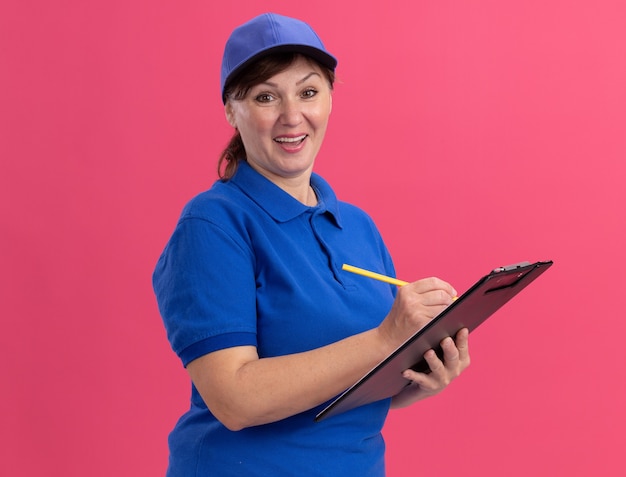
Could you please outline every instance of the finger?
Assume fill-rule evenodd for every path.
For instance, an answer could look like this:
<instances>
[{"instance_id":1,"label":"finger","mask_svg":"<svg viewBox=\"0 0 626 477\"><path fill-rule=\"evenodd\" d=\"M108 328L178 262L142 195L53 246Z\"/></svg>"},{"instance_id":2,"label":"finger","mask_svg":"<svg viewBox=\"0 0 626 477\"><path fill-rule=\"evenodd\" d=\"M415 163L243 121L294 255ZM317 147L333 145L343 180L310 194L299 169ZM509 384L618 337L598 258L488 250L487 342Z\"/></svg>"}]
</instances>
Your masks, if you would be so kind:
<instances>
[{"instance_id":1,"label":"finger","mask_svg":"<svg viewBox=\"0 0 626 477\"><path fill-rule=\"evenodd\" d=\"M443 363L436 354L434 350L431 349L423 355L430 368L430 372L426 373L417 372L411 369L408 369L403 372L403 377L409 380L421 389L430 393L436 393L444 389L449 382L447 375L448 374Z\"/></svg>"},{"instance_id":2,"label":"finger","mask_svg":"<svg viewBox=\"0 0 626 477\"><path fill-rule=\"evenodd\" d=\"M451 337L448 337L441 341L441 345L443 352L444 363L446 366L451 365L455 365L459 361L460 353L454 341Z\"/></svg>"},{"instance_id":3,"label":"finger","mask_svg":"<svg viewBox=\"0 0 626 477\"><path fill-rule=\"evenodd\" d=\"M428 365L432 374L438 375L445 374L446 371L444 362L440 359L436 352L432 349L424 353L424 358Z\"/></svg>"},{"instance_id":4,"label":"finger","mask_svg":"<svg viewBox=\"0 0 626 477\"><path fill-rule=\"evenodd\" d=\"M423 304L427 306L447 306L451 304L454 300L454 295L449 294L446 290L434 290L420 294Z\"/></svg>"},{"instance_id":5,"label":"finger","mask_svg":"<svg viewBox=\"0 0 626 477\"><path fill-rule=\"evenodd\" d=\"M453 301L453 296L446 291L441 289L430 290L426 291L418 291L418 287L411 287L411 284L400 289L398 295L402 297L401 299L408 305L412 307L419 305L428 307L431 306L448 307Z\"/></svg>"},{"instance_id":6,"label":"finger","mask_svg":"<svg viewBox=\"0 0 626 477\"><path fill-rule=\"evenodd\" d=\"M433 291L443 291L448 295L452 297L456 296L457 294L456 290L448 283L438 278L434 277L426 278L414 282L408 285L415 291L418 293L427 293Z\"/></svg>"},{"instance_id":7,"label":"finger","mask_svg":"<svg viewBox=\"0 0 626 477\"><path fill-rule=\"evenodd\" d=\"M465 328L459 331L456 336L455 339L456 346L459 353L459 358L461 362L468 366L470 362L469 349L469 329Z\"/></svg>"},{"instance_id":8,"label":"finger","mask_svg":"<svg viewBox=\"0 0 626 477\"><path fill-rule=\"evenodd\" d=\"M403 377L408 380L413 384L423 389L428 390L437 389L437 381L428 374L417 372L411 369L406 369L402 374Z\"/></svg>"}]
</instances>

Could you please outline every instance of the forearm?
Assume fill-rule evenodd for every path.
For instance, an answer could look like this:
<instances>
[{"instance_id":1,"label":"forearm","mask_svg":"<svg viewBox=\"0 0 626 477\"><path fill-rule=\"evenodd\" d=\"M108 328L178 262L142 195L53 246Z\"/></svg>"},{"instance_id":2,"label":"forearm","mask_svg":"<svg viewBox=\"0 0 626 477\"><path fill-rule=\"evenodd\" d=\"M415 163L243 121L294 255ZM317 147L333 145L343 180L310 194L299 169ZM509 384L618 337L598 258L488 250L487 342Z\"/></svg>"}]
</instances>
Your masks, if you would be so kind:
<instances>
[{"instance_id":1,"label":"forearm","mask_svg":"<svg viewBox=\"0 0 626 477\"><path fill-rule=\"evenodd\" d=\"M278 357L259 359L255 348L251 346L226 349L210 353L188 364L188 370L193 381L208 407L221 422L232 430L277 421L315 407L343 391L375 366L398 346L451 303L455 292L450 285L435 278L417 281L401 288L388 315L378 327L323 347L306 352Z\"/></svg>"},{"instance_id":2,"label":"forearm","mask_svg":"<svg viewBox=\"0 0 626 477\"><path fill-rule=\"evenodd\" d=\"M382 360L392 350L377 328L320 348L301 353L276 357L259 359L253 347L225 349L199 358L188 365L189 372L195 384L210 410L228 427L233 430L277 421L315 407L343 391Z\"/></svg>"}]
</instances>

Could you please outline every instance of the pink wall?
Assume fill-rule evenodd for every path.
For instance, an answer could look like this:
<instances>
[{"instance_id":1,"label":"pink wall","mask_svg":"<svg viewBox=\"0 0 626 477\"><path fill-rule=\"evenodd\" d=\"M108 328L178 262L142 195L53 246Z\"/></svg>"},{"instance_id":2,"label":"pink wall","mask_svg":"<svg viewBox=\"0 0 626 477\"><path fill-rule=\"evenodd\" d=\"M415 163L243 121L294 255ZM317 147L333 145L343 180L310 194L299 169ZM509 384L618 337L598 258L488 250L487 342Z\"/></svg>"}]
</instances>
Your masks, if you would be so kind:
<instances>
[{"instance_id":1,"label":"pink wall","mask_svg":"<svg viewBox=\"0 0 626 477\"><path fill-rule=\"evenodd\" d=\"M626 426L625 322L620 302L624 296L626 135L626 4L621 1L406 1L387 3L394 9L323 0L313 3L244 0L230 6L198 1L127 1L4 2L0 8L0 212L2 333L0 337L0 448L3 476L112 476L163 475L167 457L166 435L188 403L188 379L168 346L152 294L150 273L184 202L214 181L215 158L230 133L220 108L218 73L221 49L231 27L266 9L308 19L340 60L331 126L317 166L343 198L364 207L375 218L395 257L400 278L407 280L437 274L463 290L492 267L522 260L553 259L556 266L471 336L473 365L444 395L392 415L386 428L389 476L624 475L622 439Z\"/></svg>"}]
</instances>

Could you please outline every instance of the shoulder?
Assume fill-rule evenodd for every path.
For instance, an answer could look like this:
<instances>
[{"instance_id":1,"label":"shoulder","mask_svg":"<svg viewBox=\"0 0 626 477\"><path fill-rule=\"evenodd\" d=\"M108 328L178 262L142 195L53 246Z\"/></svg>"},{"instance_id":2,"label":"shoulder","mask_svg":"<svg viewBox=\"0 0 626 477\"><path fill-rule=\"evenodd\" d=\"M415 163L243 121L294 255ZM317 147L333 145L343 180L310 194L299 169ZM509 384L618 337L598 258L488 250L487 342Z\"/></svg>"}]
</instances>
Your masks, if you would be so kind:
<instances>
[{"instance_id":1,"label":"shoulder","mask_svg":"<svg viewBox=\"0 0 626 477\"><path fill-rule=\"evenodd\" d=\"M235 184L230 181L226 182L216 181L211 188L198 194L190 199L183 208L178 221L178 226L186 222L200 222L231 232L235 231L239 235L259 220L259 212L253 201Z\"/></svg>"},{"instance_id":2,"label":"shoulder","mask_svg":"<svg viewBox=\"0 0 626 477\"><path fill-rule=\"evenodd\" d=\"M211 188L192 197L183 207L167 245L166 250L178 244L190 252L200 249L205 250L211 249L216 251L226 247L235 246L236 249L249 251L258 219L255 215L255 209L247 198L238 187L231 183L218 181L213 184Z\"/></svg>"},{"instance_id":3,"label":"shoulder","mask_svg":"<svg viewBox=\"0 0 626 477\"><path fill-rule=\"evenodd\" d=\"M227 210L231 210L235 211L244 208L245 196L239 189L229 182L216 181L210 189L199 193L191 198L185 205L181 213L181 220L191 218L208 219L222 213Z\"/></svg>"},{"instance_id":4,"label":"shoulder","mask_svg":"<svg viewBox=\"0 0 626 477\"><path fill-rule=\"evenodd\" d=\"M381 234L375 222L368 212L356 205L349 203L340 201L338 204L339 215L341 218L341 223L343 228L346 232L360 236L364 238L366 237L377 242L381 242L382 238Z\"/></svg>"},{"instance_id":5,"label":"shoulder","mask_svg":"<svg viewBox=\"0 0 626 477\"><path fill-rule=\"evenodd\" d=\"M339 210L343 215L355 218L360 220L373 221L369 213L359 206L351 203L342 201L338 201L338 206Z\"/></svg>"},{"instance_id":6,"label":"shoulder","mask_svg":"<svg viewBox=\"0 0 626 477\"><path fill-rule=\"evenodd\" d=\"M374 226L374 223L369 214L364 210L358 206L351 203L339 200L334 190L328 182L320 175L313 173L311 181L316 191L329 211L337 214L343 223L344 220L362 222Z\"/></svg>"}]
</instances>

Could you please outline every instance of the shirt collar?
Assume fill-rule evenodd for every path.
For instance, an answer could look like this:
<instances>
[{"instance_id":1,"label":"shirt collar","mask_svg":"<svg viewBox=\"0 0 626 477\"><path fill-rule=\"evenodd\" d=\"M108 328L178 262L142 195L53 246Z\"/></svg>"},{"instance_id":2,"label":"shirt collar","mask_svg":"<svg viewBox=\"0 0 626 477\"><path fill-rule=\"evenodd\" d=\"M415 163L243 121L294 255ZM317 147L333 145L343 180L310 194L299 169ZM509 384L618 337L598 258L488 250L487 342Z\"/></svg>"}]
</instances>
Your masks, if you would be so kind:
<instances>
[{"instance_id":1,"label":"shirt collar","mask_svg":"<svg viewBox=\"0 0 626 477\"><path fill-rule=\"evenodd\" d=\"M256 171L245 161L240 161L236 174L232 177L231 182L238 187L249 197L278 222L286 222L293 219L302 214L314 209L320 213L329 213L334 219L336 225L341 229L341 223L338 205L338 201L334 192L328 183L319 175L312 173L311 184L318 196L318 205L314 207L306 206Z\"/></svg>"}]
</instances>

